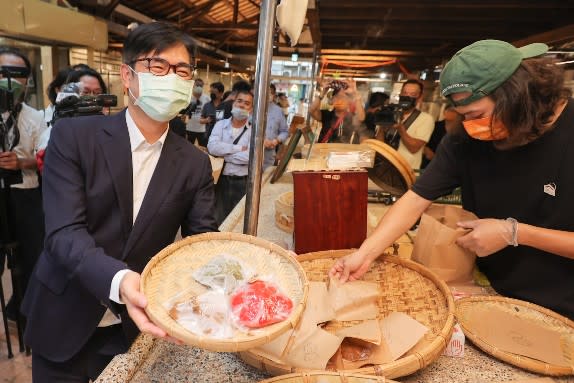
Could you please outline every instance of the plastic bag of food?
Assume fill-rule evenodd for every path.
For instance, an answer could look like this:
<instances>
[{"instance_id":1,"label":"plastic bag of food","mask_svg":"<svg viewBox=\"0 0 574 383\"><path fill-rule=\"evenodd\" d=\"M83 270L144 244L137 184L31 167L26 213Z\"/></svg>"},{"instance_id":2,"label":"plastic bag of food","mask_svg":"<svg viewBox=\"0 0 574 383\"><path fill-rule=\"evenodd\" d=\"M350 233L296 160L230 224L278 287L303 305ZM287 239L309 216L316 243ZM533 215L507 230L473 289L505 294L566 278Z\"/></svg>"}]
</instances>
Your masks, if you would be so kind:
<instances>
[{"instance_id":1,"label":"plastic bag of food","mask_svg":"<svg viewBox=\"0 0 574 383\"><path fill-rule=\"evenodd\" d=\"M237 258L227 254L221 254L214 257L207 263L193 272L193 278L198 282L214 289L222 289L227 292L231 292L242 282L250 280L255 274L253 270L245 264L245 262Z\"/></svg>"},{"instance_id":2,"label":"plastic bag of food","mask_svg":"<svg viewBox=\"0 0 574 383\"><path fill-rule=\"evenodd\" d=\"M232 323L229 318L230 314L229 302L229 298L222 289L210 290L189 300L178 303L170 310L170 316L182 326L195 334L202 336L207 336L220 339L232 338L235 330Z\"/></svg>"},{"instance_id":3,"label":"plastic bag of food","mask_svg":"<svg viewBox=\"0 0 574 383\"><path fill-rule=\"evenodd\" d=\"M251 328L258 328L282 321L288 318L293 308L293 303L291 299L279 289L279 286L272 282L260 280L256 280L239 286L230 296L231 314L232 319L237 326Z\"/></svg>"}]
</instances>

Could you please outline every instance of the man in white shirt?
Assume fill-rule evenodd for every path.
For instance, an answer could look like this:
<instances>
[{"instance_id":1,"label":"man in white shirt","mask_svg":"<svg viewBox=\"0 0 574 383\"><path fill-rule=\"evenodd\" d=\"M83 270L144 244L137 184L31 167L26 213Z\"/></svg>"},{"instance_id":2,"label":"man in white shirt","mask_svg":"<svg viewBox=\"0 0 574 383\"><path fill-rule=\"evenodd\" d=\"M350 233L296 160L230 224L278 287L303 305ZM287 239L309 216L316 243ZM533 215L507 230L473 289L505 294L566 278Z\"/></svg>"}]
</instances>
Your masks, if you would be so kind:
<instances>
[{"instance_id":1,"label":"man in white shirt","mask_svg":"<svg viewBox=\"0 0 574 383\"><path fill-rule=\"evenodd\" d=\"M413 106L409 109L404 111L402 122L395 126L400 136L400 142L397 150L407 161L413 169L420 169L424 147L429 140L434 128L434 120L432 116L415 108L422 101L423 91L423 84L416 80L407 80L403 85L400 95L410 97L414 99ZM409 126L405 126L405 123L416 110L419 114Z\"/></svg>"},{"instance_id":2,"label":"man in white shirt","mask_svg":"<svg viewBox=\"0 0 574 383\"><path fill-rule=\"evenodd\" d=\"M171 24L156 22L142 25L131 31L124 43L123 62L120 69L122 82L129 96L128 109L114 116L91 116L59 119L53 128L46 152L43 175L43 187L46 222L46 241L21 308L27 319L25 341L32 349L33 382L86 382L95 380L114 355L125 352L140 331L165 339L167 333L152 323L145 311L146 299L140 290L140 273L153 256L172 242L180 228L183 236L216 230L212 171L208 156L168 129L168 122L190 103L193 80L193 43L190 37Z\"/></svg>"},{"instance_id":3,"label":"man in white shirt","mask_svg":"<svg viewBox=\"0 0 574 383\"><path fill-rule=\"evenodd\" d=\"M203 94L204 80L197 78L199 79L195 79L192 95L192 100L186 111L188 119L186 126L187 139L194 145L196 141L200 146L205 147L207 146L207 142L206 127L205 123L201 123L202 110L205 105L211 101L209 96Z\"/></svg>"}]
</instances>

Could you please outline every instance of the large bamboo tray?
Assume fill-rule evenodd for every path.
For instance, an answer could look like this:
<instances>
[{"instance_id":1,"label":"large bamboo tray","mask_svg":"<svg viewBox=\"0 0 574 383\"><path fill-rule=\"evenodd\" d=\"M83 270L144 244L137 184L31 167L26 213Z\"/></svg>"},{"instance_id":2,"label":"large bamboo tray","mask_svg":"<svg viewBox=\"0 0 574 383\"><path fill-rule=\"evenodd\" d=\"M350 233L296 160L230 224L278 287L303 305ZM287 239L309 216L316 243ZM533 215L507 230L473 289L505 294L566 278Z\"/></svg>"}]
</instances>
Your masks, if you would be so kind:
<instances>
[{"instance_id":1,"label":"large bamboo tray","mask_svg":"<svg viewBox=\"0 0 574 383\"><path fill-rule=\"evenodd\" d=\"M141 288L148 301L146 311L151 320L171 336L180 340L187 344L213 351L222 351L235 352L252 348L267 343L288 330L295 328L304 308L308 292L308 283L304 271L298 262L284 249L263 239L236 233L205 233L185 238L172 244L154 256L146 266L141 277ZM191 272L206 263L213 257L223 253L233 255L255 269L258 275L271 277L293 301L294 307L290 316L284 321L239 335L229 339L216 339L205 336L199 336L181 326L169 316L169 310L163 305L172 299L175 294L185 291L185 295L178 299L188 299L206 290L191 277Z\"/></svg>"},{"instance_id":2,"label":"large bamboo tray","mask_svg":"<svg viewBox=\"0 0 574 383\"><path fill-rule=\"evenodd\" d=\"M454 302L447 285L433 273L422 265L393 256L380 256L373 264L363 280L379 282L382 294L379 300L380 318L392 312L404 312L431 329L416 346L400 358L392 362L380 365L374 365L352 370L346 370L342 372L382 376L394 378L410 374L429 365L441 355L451 337L454 321ZM310 281L327 281L329 270L337 258L348 254L353 250L336 250L311 253L300 255L298 259L305 270ZM306 371L288 365L275 362L254 350L240 352L240 356L246 363L275 375ZM356 325L356 321L349 322L329 323L328 328Z\"/></svg>"},{"instance_id":3,"label":"large bamboo tray","mask_svg":"<svg viewBox=\"0 0 574 383\"><path fill-rule=\"evenodd\" d=\"M260 383L398 383L384 377L378 376L337 372L316 371L312 372L298 373L285 375L261 381Z\"/></svg>"},{"instance_id":4,"label":"large bamboo tray","mask_svg":"<svg viewBox=\"0 0 574 383\"><path fill-rule=\"evenodd\" d=\"M558 376L574 375L574 322L550 310L531 303L515 299L494 296L486 297L471 297L458 300L456 304L456 316L465 334L478 348L491 355L510 364L533 372L547 375ZM549 364L538 360L504 351L488 343L477 334L469 321L477 308L486 308L490 310L500 310L518 317L525 321L529 321L561 334L564 356L570 363L570 367Z\"/></svg>"}]
</instances>

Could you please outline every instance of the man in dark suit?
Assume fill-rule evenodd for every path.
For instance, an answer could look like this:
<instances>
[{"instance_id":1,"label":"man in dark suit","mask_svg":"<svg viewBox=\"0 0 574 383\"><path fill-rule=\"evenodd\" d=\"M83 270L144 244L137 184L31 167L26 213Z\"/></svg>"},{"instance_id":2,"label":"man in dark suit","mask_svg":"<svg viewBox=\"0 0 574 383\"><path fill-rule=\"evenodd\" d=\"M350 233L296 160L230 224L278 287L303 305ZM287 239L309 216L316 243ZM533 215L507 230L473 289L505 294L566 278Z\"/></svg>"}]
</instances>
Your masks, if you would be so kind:
<instances>
[{"instance_id":1,"label":"man in dark suit","mask_svg":"<svg viewBox=\"0 0 574 383\"><path fill-rule=\"evenodd\" d=\"M183 236L216 230L212 172L208 156L168 130L168 121L189 104L193 83L193 43L189 37L171 25L157 22L139 26L125 39L121 77L130 99L127 109L114 116L96 116L62 119L54 126L46 153L43 176L44 205L46 220L46 242L24 300L22 311L27 318L25 341L33 349L33 382L85 382L95 379L114 355L125 351L140 331L159 337L167 337L166 333L150 321L145 312L146 300L139 288L141 271L153 255L172 242L180 226Z\"/></svg>"}]
</instances>

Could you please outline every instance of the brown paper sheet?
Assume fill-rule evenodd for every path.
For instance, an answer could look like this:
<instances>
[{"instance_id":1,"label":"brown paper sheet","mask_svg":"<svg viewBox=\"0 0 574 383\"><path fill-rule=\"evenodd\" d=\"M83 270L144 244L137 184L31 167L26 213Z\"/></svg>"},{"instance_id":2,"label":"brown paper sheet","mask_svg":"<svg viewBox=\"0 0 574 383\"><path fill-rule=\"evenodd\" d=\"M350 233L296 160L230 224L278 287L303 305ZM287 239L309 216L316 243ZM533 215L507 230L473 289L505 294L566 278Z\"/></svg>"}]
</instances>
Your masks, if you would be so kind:
<instances>
[{"instance_id":1,"label":"brown paper sheet","mask_svg":"<svg viewBox=\"0 0 574 383\"><path fill-rule=\"evenodd\" d=\"M523 379L510 381L498 382L492 382L495 383L555 383L556 381L550 378L534 378L532 379Z\"/></svg>"},{"instance_id":2,"label":"brown paper sheet","mask_svg":"<svg viewBox=\"0 0 574 383\"><path fill-rule=\"evenodd\" d=\"M335 318L335 311L330 301L326 283L322 282L309 282L309 290L307 303L301 321L305 323L308 322L314 325L332 320Z\"/></svg>"},{"instance_id":3,"label":"brown paper sheet","mask_svg":"<svg viewBox=\"0 0 574 383\"><path fill-rule=\"evenodd\" d=\"M375 319L379 316L378 298L380 294L378 284L373 282L359 281L353 281L342 284L335 279L331 279L328 292L330 301L335 311L335 320L340 321L364 320Z\"/></svg>"},{"instance_id":4,"label":"brown paper sheet","mask_svg":"<svg viewBox=\"0 0 574 383\"><path fill-rule=\"evenodd\" d=\"M281 361L282 356L286 353L286 349L294 346L298 339L303 339L315 332L318 324L334 319L335 313L328 298L328 293L326 283L322 282L310 282L308 298L306 306L296 330L292 330L287 332L270 342L258 347L256 351L275 361Z\"/></svg>"},{"instance_id":5,"label":"brown paper sheet","mask_svg":"<svg viewBox=\"0 0 574 383\"><path fill-rule=\"evenodd\" d=\"M455 241L459 237L465 235L467 231L456 226L456 222L477 219L475 215L457 206L443 205L431 205L422 216L417 232L411 259L428 267L442 279L450 283L460 283L472 280L472 273L476 256L475 254L458 246Z\"/></svg>"},{"instance_id":6,"label":"brown paper sheet","mask_svg":"<svg viewBox=\"0 0 574 383\"><path fill-rule=\"evenodd\" d=\"M382 337L378 320L367 320L357 325L349 327L345 327L335 331L335 335L339 336L341 338L353 338L362 340L376 345L380 345Z\"/></svg>"},{"instance_id":7,"label":"brown paper sheet","mask_svg":"<svg viewBox=\"0 0 574 383\"><path fill-rule=\"evenodd\" d=\"M383 339L388 347L393 360L396 360L418 343L418 342L428 330L428 328L406 314L398 312L393 312L380 321L381 331Z\"/></svg>"},{"instance_id":8,"label":"brown paper sheet","mask_svg":"<svg viewBox=\"0 0 574 383\"><path fill-rule=\"evenodd\" d=\"M553 331L534 322L522 319L516 316L498 309L478 307L470 318L469 323L476 335L488 343L504 351L524 356L555 365L562 366L571 366L564 358L561 343L561 336L559 332Z\"/></svg>"},{"instance_id":9,"label":"brown paper sheet","mask_svg":"<svg viewBox=\"0 0 574 383\"><path fill-rule=\"evenodd\" d=\"M297 335L296 341L284 357L285 362L290 365L300 368L315 369L321 370L325 369L330 359L337 351L343 339L317 327L310 334L300 337Z\"/></svg>"}]
</instances>

